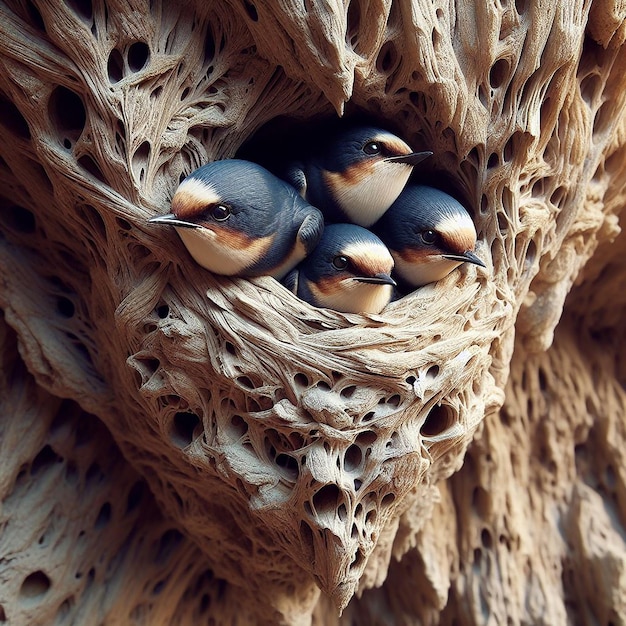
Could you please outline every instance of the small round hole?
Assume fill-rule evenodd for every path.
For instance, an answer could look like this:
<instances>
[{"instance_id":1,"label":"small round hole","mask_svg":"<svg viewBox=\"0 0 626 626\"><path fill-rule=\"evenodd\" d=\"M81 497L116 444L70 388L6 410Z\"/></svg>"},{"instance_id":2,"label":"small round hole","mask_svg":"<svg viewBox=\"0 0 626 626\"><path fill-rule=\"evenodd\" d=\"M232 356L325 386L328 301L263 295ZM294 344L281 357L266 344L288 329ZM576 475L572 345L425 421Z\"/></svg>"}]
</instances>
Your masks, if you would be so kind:
<instances>
[{"instance_id":1,"label":"small round hole","mask_svg":"<svg viewBox=\"0 0 626 626\"><path fill-rule=\"evenodd\" d=\"M344 469L349 472L355 471L360 465L362 461L362 451L358 445L352 444L346 451L344 457Z\"/></svg>"},{"instance_id":2,"label":"small round hole","mask_svg":"<svg viewBox=\"0 0 626 626\"><path fill-rule=\"evenodd\" d=\"M429 368L426 373L426 378L429 380L434 380L439 374L440 369L438 365L434 365L430 367Z\"/></svg>"},{"instance_id":3,"label":"small round hole","mask_svg":"<svg viewBox=\"0 0 626 626\"><path fill-rule=\"evenodd\" d=\"M170 434L170 439L174 445L180 448L184 448L192 442L194 438L194 431L200 423L200 419L196 414L189 412L179 412L175 414L172 425L172 430Z\"/></svg>"},{"instance_id":4,"label":"small round hole","mask_svg":"<svg viewBox=\"0 0 626 626\"><path fill-rule=\"evenodd\" d=\"M509 72L509 62L505 59L499 59L491 68L489 76L489 80L491 87L495 89L500 87L503 84L507 77Z\"/></svg>"},{"instance_id":5,"label":"small round hole","mask_svg":"<svg viewBox=\"0 0 626 626\"><path fill-rule=\"evenodd\" d=\"M48 105L49 116L59 133L63 144L65 139L75 142L80 136L85 126L87 118L86 109L82 99L79 95L65 87L59 86L51 93Z\"/></svg>"},{"instance_id":6,"label":"small round hole","mask_svg":"<svg viewBox=\"0 0 626 626\"><path fill-rule=\"evenodd\" d=\"M150 50L147 44L144 42L139 41L132 44L128 50L128 64L130 71L137 72L144 68L147 64L150 56Z\"/></svg>"},{"instance_id":7,"label":"small round hole","mask_svg":"<svg viewBox=\"0 0 626 626\"><path fill-rule=\"evenodd\" d=\"M387 493L382 499L381 502L381 508L385 508L389 506L394 502L395 498L395 494L391 493Z\"/></svg>"},{"instance_id":8,"label":"small round hole","mask_svg":"<svg viewBox=\"0 0 626 626\"><path fill-rule=\"evenodd\" d=\"M297 387L304 388L308 388L310 384L310 382L308 378L305 374L299 373L297 373L294 377L294 383L295 383Z\"/></svg>"},{"instance_id":9,"label":"small round hole","mask_svg":"<svg viewBox=\"0 0 626 626\"><path fill-rule=\"evenodd\" d=\"M318 490L313 497L312 501L313 507L317 514L325 514L335 512L339 506L340 496L340 490L335 484L329 484Z\"/></svg>"},{"instance_id":10,"label":"small round hole","mask_svg":"<svg viewBox=\"0 0 626 626\"><path fill-rule=\"evenodd\" d=\"M346 387L341 390L340 395L342 398L347 399L351 398L354 394L357 388L356 386L352 385Z\"/></svg>"},{"instance_id":11,"label":"small round hole","mask_svg":"<svg viewBox=\"0 0 626 626\"><path fill-rule=\"evenodd\" d=\"M247 389L252 390L256 388L257 387L249 376L240 376L236 378L237 383L238 383L243 387Z\"/></svg>"},{"instance_id":12,"label":"small round hole","mask_svg":"<svg viewBox=\"0 0 626 626\"><path fill-rule=\"evenodd\" d=\"M439 435L449 428L454 421L455 416L453 410L448 405L435 405L430 411L421 429L421 433L423 436L430 437Z\"/></svg>"},{"instance_id":13,"label":"small round hole","mask_svg":"<svg viewBox=\"0 0 626 626\"><path fill-rule=\"evenodd\" d=\"M57 298L56 310L62 317L69 318L73 317L75 312L75 308L73 302L69 298L63 297Z\"/></svg>"},{"instance_id":14,"label":"small round hole","mask_svg":"<svg viewBox=\"0 0 626 626\"><path fill-rule=\"evenodd\" d=\"M243 418L239 415L233 415L229 422L229 434L234 438L240 439L242 437L247 433L248 429L248 425Z\"/></svg>"},{"instance_id":15,"label":"small round hole","mask_svg":"<svg viewBox=\"0 0 626 626\"><path fill-rule=\"evenodd\" d=\"M297 460L293 457L287 454L281 453L276 456L275 461L276 465L283 469L285 473L289 475L289 477L293 479L297 478L299 471L299 464Z\"/></svg>"},{"instance_id":16,"label":"small round hole","mask_svg":"<svg viewBox=\"0 0 626 626\"><path fill-rule=\"evenodd\" d=\"M51 585L51 580L43 571L39 570L32 573L25 578L20 589L20 595L23 600L31 600L40 597L47 593Z\"/></svg>"}]
</instances>

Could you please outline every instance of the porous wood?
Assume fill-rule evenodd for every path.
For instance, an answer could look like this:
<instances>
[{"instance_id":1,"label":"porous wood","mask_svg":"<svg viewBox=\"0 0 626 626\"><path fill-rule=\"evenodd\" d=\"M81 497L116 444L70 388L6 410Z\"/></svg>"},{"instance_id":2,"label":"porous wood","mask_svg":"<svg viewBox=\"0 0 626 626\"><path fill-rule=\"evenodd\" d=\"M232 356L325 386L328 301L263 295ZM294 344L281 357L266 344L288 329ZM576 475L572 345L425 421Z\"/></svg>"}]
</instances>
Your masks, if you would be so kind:
<instances>
[{"instance_id":1,"label":"porous wood","mask_svg":"<svg viewBox=\"0 0 626 626\"><path fill-rule=\"evenodd\" d=\"M626 199L626 7L616 0L495 3L352 0L348 2L56 2L12 1L0 3L0 299L2 321L0 619L12 624L352 624L495 624L626 623L624 356L626 241L618 224ZM147 218L166 211L180 178L208 160L232 157L261 127L282 117L306 123L363 112L401 134L414 148L434 151L421 174L462 198L474 218L487 271L469 266L390 305L378 316L345 315L308 306L269 278L246 280L215 277L194 264L175 234L146 225Z\"/></svg>"}]
</instances>

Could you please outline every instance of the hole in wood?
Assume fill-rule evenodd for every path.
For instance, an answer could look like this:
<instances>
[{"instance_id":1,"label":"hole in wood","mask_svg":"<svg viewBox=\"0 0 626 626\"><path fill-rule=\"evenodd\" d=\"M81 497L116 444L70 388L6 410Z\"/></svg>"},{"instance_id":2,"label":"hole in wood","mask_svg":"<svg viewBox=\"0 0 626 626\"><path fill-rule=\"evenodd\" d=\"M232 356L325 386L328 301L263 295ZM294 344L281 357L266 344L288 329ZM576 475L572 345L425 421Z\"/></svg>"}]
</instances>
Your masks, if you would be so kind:
<instances>
[{"instance_id":1,"label":"hole in wood","mask_svg":"<svg viewBox=\"0 0 626 626\"><path fill-rule=\"evenodd\" d=\"M102 529L109 524L112 514L112 508L110 502L105 502L101 507L95 522L95 527L98 531Z\"/></svg>"},{"instance_id":2,"label":"hole in wood","mask_svg":"<svg viewBox=\"0 0 626 626\"><path fill-rule=\"evenodd\" d=\"M495 62L490 71L489 80L491 87L495 89L500 87L504 83L508 76L509 72L509 64L508 60L503 58Z\"/></svg>"},{"instance_id":3,"label":"hole in wood","mask_svg":"<svg viewBox=\"0 0 626 626\"><path fill-rule=\"evenodd\" d=\"M139 41L134 43L129 47L127 55L129 69L133 72L137 72L144 68L148 63L150 56L150 50L148 46L145 42Z\"/></svg>"},{"instance_id":4,"label":"hole in wood","mask_svg":"<svg viewBox=\"0 0 626 626\"><path fill-rule=\"evenodd\" d=\"M43 571L39 570L32 573L25 578L20 589L20 598L23 600L30 600L37 599L47 593L51 586L51 580Z\"/></svg>"},{"instance_id":5,"label":"hole in wood","mask_svg":"<svg viewBox=\"0 0 626 626\"><path fill-rule=\"evenodd\" d=\"M31 134L28 124L18 109L4 94L0 94L0 123L19 137L25 139L31 139Z\"/></svg>"},{"instance_id":6,"label":"hole in wood","mask_svg":"<svg viewBox=\"0 0 626 626\"><path fill-rule=\"evenodd\" d=\"M381 508L386 508L392 504L394 502L395 498L395 494L391 493L388 493L382 498L381 503Z\"/></svg>"},{"instance_id":7,"label":"hole in wood","mask_svg":"<svg viewBox=\"0 0 626 626\"><path fill-rule=\"evenodd\" d=\"M248 0L243 0L243 4L246 12L252 21L257 22L259 18L258 17L258 13L256 8L254 4Z\"/></svg>"},{"instance_id":8,"label":"hole in wood","mask_svg":"<svg viewBox=\"0 0 626 626\"><path fill-rule=\"evenodd\" d=\"M142 481L137 481L131 488L128 494L126 504L126 513L127 515L136 509L142 502L146 492L146 484Z\"/></svg>"},{"instance_id":9,"label":"hole in wood","mask_svg":"<svg viewBox=\"0 0 626 626\"><path fill-rule=\"evenodd\" d=\"M101 182L106 184L107 182L102 172L99 167L93 159L88 155L84 155L78 159L79 165L95 178Z\"/></svg>"},{"instance_id":10,"label":"hole in wood","mask_svg":"<svg viewBox=\"0 0 626 626\"><path fill-rule=\"evenodd\" d=\"M357 387L355 385L352 385L345 387L341 390L340 395L343 399L348 399L352 397L356 391Z\"/></svg>"},{"instance_id":11,"label":"hole in wood","mask_svg":"<svg viewBox=\"0 0 626 626\"><path fill-rule=\"evenodd\" d=\"M65 0L66 4L84 21L90 23L93 19L93 8L92 4L90 0Z\"/></svg>"},{"instance_id":12,"label":"hole in wood","mask_svg":"<svg viewBox=\"0 0 626 626\"><path fill-rule=\"evenodd\" d=\"M56 304L56 310L58 314L65 318L69 318L73 317L75 312L75 308L73 302L69 298L63 297L58 297Z\"/></svg>"},{"instance_id":13,"label":"hole in wood","mask_svg":"<svg viewBox=\"0 0 626 626\"><path fill-rule=\"evenodd\" d=\"M287 454L281 453L276 456L275 461L276 465L292 480L296 480L298 476L299 472L299 464L297 460L292 456Z\"/></svg>"},{"instance_id":14,"label":"hole in wood","mask_svg":"<svg viewBox=\"0 0 626 626\"><path fill-rule=\"evenodd\" d=\"M313 508L318 515L333 513L337 510L340 500L340 490L335 484L330 484L324 486L316 492L312 499Z\"/></svg>"},{"instance_id":15,"label":"hole in wood","mask_svg":"<svg viewBox=\"0 0 626 626\"><path fill-rule=\"evenodd\" d=\"M31 475L33 476L41 472L46 471L58 463L62 462L63 458L55 452L50 445L45 445L34 458L31 464L30 471Z\"/></svg>"},{"instance_id":16,"label":"hole in wood","mask_svg":"<svg viewBox=\"0 0 626 626\"><path fill-rule=\"evenodd\" d=\"M215 40L213 34L209 28L206 33L204 43L204 64L209 64L214 59L216 50Z\"/></svg>"},{"instance_id":17,"label":"hole in wood","mask_svg":"<svg viewBox=\"0 0 626 626\"><path fill-rule=\"evenodd\" d=\"M48 104L48 110L51 122L56 130L58 134L59 143L65 147L71 146L78 140L82 133L86 123L87 116L84 104L80 96L74 92L64 87L59 86L51 94Z\"/></svg>"},{"instance_id":18,"label":"hole in wood","mask_svg":"<svg viewBox=\"0 0 626 626\"><path fill-rule=\"evenodd\" d=\"M34 214L29 210L19 206L11 206L0 212L0 218L8 227L17 232L24 234L30 234L36 231L36 222Z\"/></svg>"},{"instance_id":19,"label":"hole in wood","mask_svg":"<svg viewBox=\"0 0 626 626\"><path fill-rule=\"evenodd\" d=\"M176 447L184 448L193 441L196 428L200 425L200 419L196 414L189 412L179 412L175 414L171 427L170 440Z\"/></svg>"},{"instance_id":20,"label":"hole in wood","mask_svg":"<svg viewBox=\"0 0 626 626\"><path fill-rule=\"evenodd\" d=\"M365 558L365 557L361 549L358 549L350 566L351 569L360 567L360 565L364 562Z\"/></svg>"},{"instance_id":21,"label":"hole in wood","mask_svg":"<svg viewBox=\"0 0 626 626\"><path fill-rule=\"evenodd\" d=\"M32 2L29 0L26 3L27 12L31 22L31 25L38 30L45 32L45 24L40 12Z\"/></svg>"},{"instance_id":22,"label":"hole in wood","mask_svg":"<svg viewBox=\"0 0 626 626\"><path fill-rule=\"evenodd\" d=\"M435 405L430 411L421 429L421 433L423 436L430 437L438 435L448 429L455 422L455 415L453 409L446 405Z\"/></svg>"},{"instance_id":23,"label":"hole in wood","mask_svg":"<svg viewBox=\"0 0 626 626\"><path fill-rule=\"evenodd\" d=\"M426 372L426 379L429 380L433 380L439 375L440 369L438 365L431 365Z\"/></svg>"},{"instance_id":24,"label":"hole in wood","mask_svg":"<svg viewBox=\"0 0 626 626\"><path fill-rule=\"evenodd\" d=\"M347 27L346 31L347 35L347 40L356 52L357 51L360 27L361 27L361 11L360 2L353 0L349 3L347 15Z\"/></svg>"},{"instance_id":25,"label":"hole in wood","mask_svg":"<svg viewBox=\"0 0 626 626\"><path fill-rule=\"evenodd\" d=\"M183 536L181 532L175 529L168 529L161 537L158 543L154 560L158 565L165 565L176 552L183 540Z\"/></svg>"},{"instance_id":26,"label":"hole in wood","mask_svg":"<svg viewBox=\"0 0 626 626\"><path fill-rule=\"evenodd\" d=\"M118 82L124 77L124 61L121 53L116 49L114 49L110 52L107 64L107 69L109 81L113 84Z\"/></svg>"},{"instance_id":27,"label":"hole in wood","mask_svg":"<svg viewBox=\"0 0 626 626\"><path fill-rule=\"evenodd\" d=\"M395 45L392 41L387 41L382 47L377 57L376 66L379 72L385 74L389 74L394 70L397 64L397 53Z\"/></svg>"},{"instance_id":28,"label":"hole in wood","mask_svg":"<svg viewBox=\"0 0 626 626\"><path fill-rule=\"evenodd\" d=\"M346 451L344 457L344 469L349 472L355 471L360 465L362 461L363 454L359 446L353 443Z\"/></svg>"}]
</instances>

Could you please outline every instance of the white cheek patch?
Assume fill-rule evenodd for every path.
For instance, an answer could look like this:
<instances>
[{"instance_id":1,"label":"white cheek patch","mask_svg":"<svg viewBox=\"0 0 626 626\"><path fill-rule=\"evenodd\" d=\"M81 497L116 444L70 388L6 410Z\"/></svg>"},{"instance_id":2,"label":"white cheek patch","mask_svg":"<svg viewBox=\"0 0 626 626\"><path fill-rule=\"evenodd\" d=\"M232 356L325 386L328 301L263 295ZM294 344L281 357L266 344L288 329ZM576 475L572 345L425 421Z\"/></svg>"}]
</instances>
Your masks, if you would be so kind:
<instances>
[{"instance_id":1,"label":"white cheek patch","mask_svg":"<svg viewBox=\"0 0 626 626\"><path fill-rule=\"evenodd\" d=\"M187 178L181 183L176 191L172 200L172 209L178 218L184 219L189 217L196 213L199 207L207 205L220 203L221 199L214 187L209 183L197 178Z\"/></svg>"},{"instance_id":2,"label":"white cheek patch","mask_svg":"<svg viewBox=\"0 0 626 626\"><path fill-rule=\"evenodd\" d=\"M391 133L383 132L375 137L373 140L386 144L387 148L394 154L401 155L407 155L412 153L413 151L409 145L401 139Z\"/></svg>"},{"instance_id":3,"label":"white cheek patch","mask_svg":"<svg viewBox=\"0 0 626 626\"><path fill-rule=\"evenodd\" d=\"M352 260L364 276L372 276L381 273L385 273L390 274L393 268L394 261L389 251L385 246L380 244L376 245L368 241L357 240L344 245L342 252L345 256Z\"/></svg>"},{"instance_id":4,"label":"white cheek patch","mask_svg":"<svg viewBox=\"0 0 626 626\"><path fill-rule=\"evenodd\" d=\"M367 176L352 184L346 183L335 187L336 193L336 200L351 221L366 228L376 222L395 200L402 191L407 183L413 167L409 164L389 162L382 160L376 163Z\"/></svg>"},{"instance_id":5,"label":"white cheek patch","mask_svg":"<svg viewBox=\"0 0 626 626\"><path fill-rule=\"evenodd\" d=\"M446 215L437 225L437 229L446 242L459 253L462 253L469 250L474 250L477 236L474 224L470 216L465 211L451 216Z\"/></svg>"}]
</instances>

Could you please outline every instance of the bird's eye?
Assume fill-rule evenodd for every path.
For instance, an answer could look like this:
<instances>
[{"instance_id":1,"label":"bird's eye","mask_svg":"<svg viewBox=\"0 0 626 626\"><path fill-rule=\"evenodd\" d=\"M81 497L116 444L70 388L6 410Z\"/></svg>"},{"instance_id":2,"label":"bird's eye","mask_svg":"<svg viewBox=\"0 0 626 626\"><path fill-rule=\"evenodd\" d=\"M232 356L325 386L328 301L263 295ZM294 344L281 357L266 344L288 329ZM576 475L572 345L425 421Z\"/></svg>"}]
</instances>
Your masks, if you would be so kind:
<instances>
[{"instance_id":1,"label":"bird's eye","mask_svg":"<svg viewBox=\"0 0 626 626\"><path fill-rule=\"evenodd\" d=\"M223 204L219 204L212 208L211 214L213 218L217 221L224 221L228 219L231 215L231 208L228 206Z\"/></svg>"},{"instance_id":2,"label":"bird's eye","mask_svg":"<svg viewBox=\"0 0 626 626\"><path fill-rule=\"evenodd\" d=\"M342 256L337 256L333 258L332 264L336 269L341 270L345 269L348 265L348 261L347 257L340 255Z\"/></svg>"},{"instance_id":3,"label":"bird's eye","mask_svg":"<svg viewBox=\"0 0 626 626\"><path fill-rule=\"evenodd\" d=\"M368 155L375 155L380 153L381 149L380 143L373 141L370 142L366 143L363 148L363 151Z\"/></svg>"},{"instance_id":4,"label":"bird's eye","mask_svg":"<svg viewBox=\"0 0 626 626\"><path fill-rule=\"evenodd\" d=\"M436 233L432 230L425 230L420 233L420 236L422 240L425 244L430 245L434 244L437 238L437 237Z\"/></svg>"}]
</instances>

